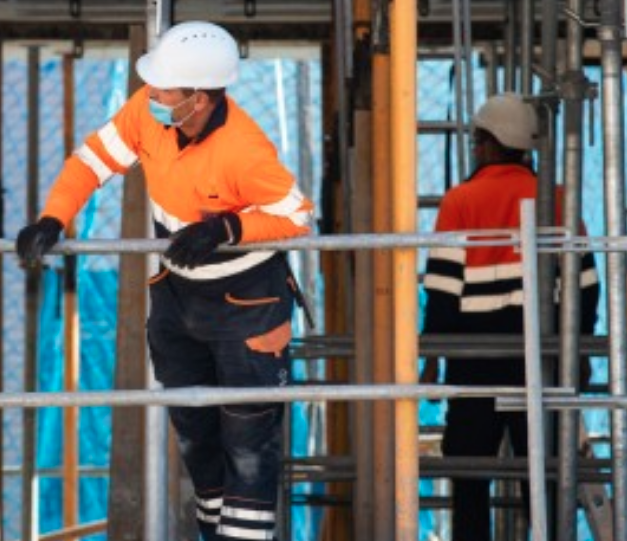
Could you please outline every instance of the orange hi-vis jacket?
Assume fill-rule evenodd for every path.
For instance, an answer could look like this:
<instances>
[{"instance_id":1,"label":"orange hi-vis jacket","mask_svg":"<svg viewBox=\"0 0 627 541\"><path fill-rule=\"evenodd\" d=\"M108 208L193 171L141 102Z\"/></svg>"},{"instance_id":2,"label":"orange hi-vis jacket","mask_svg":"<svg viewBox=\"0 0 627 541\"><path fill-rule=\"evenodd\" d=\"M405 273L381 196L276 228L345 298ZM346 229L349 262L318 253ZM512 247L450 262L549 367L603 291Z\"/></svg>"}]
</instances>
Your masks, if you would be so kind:
<instances>
[{"instance_id":1,"label":"orange hi-vis jacket","mask_svg":"<svg viewBox=\"0 0 627 541\"><path fill-rule=\"evenodd\" d=\"M482 246L452 247L445 246L430 249L424 284L429 297L425 313L425 332L434 333L452 332L467 333L493 332L498 333L516 333L522 331L524 294L523 289L523 269L520 251L511 246ZM517 164L498 164L481 167L469 180L447 192L441 203L436 224L436 232L515 229L520 229L520 202L525 199L535 199L537 194L537 178L528 168ZM591 333L594 328L599 291L599 283L593 254L586 253L581 256L580 281L582 304L582 332ZM562 189L557 187L555 203L555 224L562 224ZM558 267L554 296L559 300L561 284ZM581 232L585 235L585 225L581 222Z\"/></svg>"},{"instance_id":2,"label":"orange hi-vis jacket","mask_svg":"<svg viewBox=\"0 0 627 541\"><path fill-rule=\"evenodd\" d=\"M164 239L189 224L216 213L233 212L238 214L242 227L241 242L269 241L308 234L313 205L302 194L293 177L280 162L275 148L255 122L231 99L227 98L222 108L223 118L206 136L179 148L177 130L158 123L149 112L147 86L135 93L107 124L87 137L83 145L68 158L51 191L42 214L58 218L65 224L76 215L93 192L116 174L122 174L139 161L144 170L157 236ZM273 256L274 252L259 251L246 253L215 254L208 264L191 270L177 267L164 258L163 263L176 273L192 279L215 279L239 273L257 265Z\"/></svg>"}]
</instances>

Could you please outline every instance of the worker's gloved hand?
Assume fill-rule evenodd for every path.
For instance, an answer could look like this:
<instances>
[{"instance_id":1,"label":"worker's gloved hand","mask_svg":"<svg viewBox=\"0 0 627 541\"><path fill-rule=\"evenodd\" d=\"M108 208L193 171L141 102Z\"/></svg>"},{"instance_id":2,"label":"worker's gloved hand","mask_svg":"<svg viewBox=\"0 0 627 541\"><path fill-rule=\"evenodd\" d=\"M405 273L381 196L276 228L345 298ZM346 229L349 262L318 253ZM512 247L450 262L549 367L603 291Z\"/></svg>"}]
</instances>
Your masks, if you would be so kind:
<instances>
[{"instance_id":1,"label":"worker's gloved hand","mask_svg":"<svg viewBox=\"0 0 627 541\"><path fill-rule=\"evenodd\" d=\"M172 235L170 246L163 255L175 265L181 267L194 268L206 263L208 254L215 250L219 245L227 243L232 245L238 243L241 238L241 224L237 215L233 213L225 213L211 216L200 222L191 224Z\"/></svg>"},{"instance_id":2,"label":"worker's gloved hand","mask_svg":"<svg viewBox=\"0 0 627 541\"><path fill-rule=\"evenodd\" d=\"M44 216L35 223L25 227L19 232L16 243L17 252L22 264L28 267L32 267L41 262L42 258L58 241L64 225L57 219L52 217Z\"/></svg>"}]
</instances>

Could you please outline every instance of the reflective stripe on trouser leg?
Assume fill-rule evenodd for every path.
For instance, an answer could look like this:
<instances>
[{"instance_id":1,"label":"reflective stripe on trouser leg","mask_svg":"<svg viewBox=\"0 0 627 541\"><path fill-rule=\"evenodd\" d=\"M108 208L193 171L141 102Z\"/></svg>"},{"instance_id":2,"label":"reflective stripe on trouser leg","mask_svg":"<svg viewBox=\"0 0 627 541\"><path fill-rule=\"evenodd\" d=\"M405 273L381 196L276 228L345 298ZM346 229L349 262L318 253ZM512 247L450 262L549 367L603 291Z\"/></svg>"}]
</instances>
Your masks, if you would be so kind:
<instances>
[{"instance_id":1,"label":"reflective stripe on trouser leg","mask_svg":"<svg viewBox=\"0 0 627 541\"><path fill-rule=\"evenodd\" d=\"M272 541L276 519L274 510L268 510L275 507L262 502L258 502L231 499L226 500L222 508L220 520L217 532L225 539Z\"/></svg>"},{"instance_id":2,"label":"reflective stripe on trouser leg","mask_svg":"<svg viewBox=\"0 0 627 541\"><path fill-rule=\"evenodd\" d=\"M223 502L223 493L222 489L205 491L204 493L196 493L196 516L200 532L204 541L217 541L217 528L220 518Z\"/></svg>"}]
</instances>

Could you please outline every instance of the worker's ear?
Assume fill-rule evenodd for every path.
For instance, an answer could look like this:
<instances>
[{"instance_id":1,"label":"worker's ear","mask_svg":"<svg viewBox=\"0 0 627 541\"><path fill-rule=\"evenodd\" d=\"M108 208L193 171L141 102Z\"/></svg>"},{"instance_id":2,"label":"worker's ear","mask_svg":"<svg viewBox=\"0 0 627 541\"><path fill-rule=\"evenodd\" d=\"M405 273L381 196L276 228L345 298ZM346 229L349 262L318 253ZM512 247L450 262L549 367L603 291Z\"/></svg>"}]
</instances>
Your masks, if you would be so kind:
<instances>
[{"instance_id":1,"label":"worker's ear","mask_svg":"<svg viewBox=\"0 0 627 541\"><path fill-rule=\"evenodd\" d=\"M201 111L211 106L211 99L207 93L201 90L196 92L196 98L194 104L194 111Z\"/></svg>"}]
</instances>

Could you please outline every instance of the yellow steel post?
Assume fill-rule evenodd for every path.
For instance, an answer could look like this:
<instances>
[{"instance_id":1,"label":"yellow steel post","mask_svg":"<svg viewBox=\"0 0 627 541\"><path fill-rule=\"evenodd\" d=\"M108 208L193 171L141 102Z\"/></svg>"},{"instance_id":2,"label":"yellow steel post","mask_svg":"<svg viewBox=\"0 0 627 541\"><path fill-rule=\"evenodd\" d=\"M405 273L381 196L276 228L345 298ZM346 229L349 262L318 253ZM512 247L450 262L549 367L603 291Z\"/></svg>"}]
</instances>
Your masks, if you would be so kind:
<instances>
[{"instance_id":1,"label":"yellow steel post","mask_svg":"<svg viewBox=\"0 0 627 541\"><path fill-rule=\"evenodd\" d=\"M417 46L417 13L415 0L394 0L390 5L391 51L391 154L393 197L393 231L401 233L414 233L416 229L416 72ZM417 404L415 400L400 400L395 403L395 434L396 440L395 471L396 513L396 541L415 541L417 534L418 499L417 495L418 463L418 445ZM395 381L399 384L414 384L417 380L417 354L416 331L417 307L417 258L415 249L396 249L393 254L394 312L394 359Z\"/></svg>"}]
</instances>

